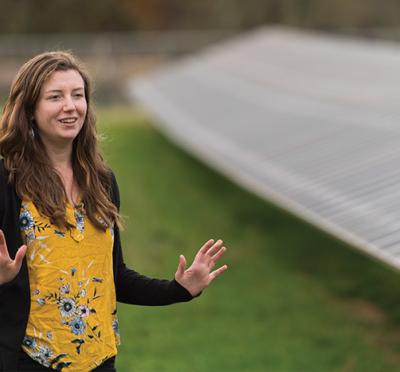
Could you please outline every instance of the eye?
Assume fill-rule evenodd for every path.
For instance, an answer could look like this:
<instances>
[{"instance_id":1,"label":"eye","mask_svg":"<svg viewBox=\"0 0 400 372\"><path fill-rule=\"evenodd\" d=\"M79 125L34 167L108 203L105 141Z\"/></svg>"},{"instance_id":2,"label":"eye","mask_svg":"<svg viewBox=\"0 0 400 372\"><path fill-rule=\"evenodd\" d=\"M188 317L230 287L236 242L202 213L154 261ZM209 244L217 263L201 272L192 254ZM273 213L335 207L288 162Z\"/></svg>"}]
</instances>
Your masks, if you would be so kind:
<instances>
[{"instance_id":1,"label":"eye","mask_svg":"<svg viewBox=\"0 0 400 372\"><path fill-rule=\"evenodd\" d=\"M51 100L56 100L60 98L60 95L52 95L47 98Z\"/></svg>"},{"instance_id":2,"label":"eye","mask_svg":"<svg viewBox=\"0 0 400 372\"><path fill-rule=\"evenodd\" d=\"M80 98L83 98L84 96L85 95L81 93L77 93L73 96Z\"/></svg>"}]
</instances>

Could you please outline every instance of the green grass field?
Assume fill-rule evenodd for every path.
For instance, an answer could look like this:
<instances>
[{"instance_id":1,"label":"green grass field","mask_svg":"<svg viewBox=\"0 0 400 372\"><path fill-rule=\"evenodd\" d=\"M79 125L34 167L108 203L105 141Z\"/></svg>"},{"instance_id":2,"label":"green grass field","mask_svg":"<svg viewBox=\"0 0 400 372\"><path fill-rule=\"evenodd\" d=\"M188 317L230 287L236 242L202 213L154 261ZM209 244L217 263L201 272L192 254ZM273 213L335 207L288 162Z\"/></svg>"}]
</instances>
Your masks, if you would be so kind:
<instances>
[{"instance_id":1,"label":"green grass field","mask_svg":"<svg viewBox=\"0 0 400 372\"><path fill-rule=\"evenodd\" d=\"M229 265L229 270L212 284L200 297L189 303L156 308L120 305L119 313L122 342L117 360L118 371L152 372L157 371L269 371L275 372L349 371L400 371L400 274L360 254L351 248L238 187L172 145L149 124L145 117L132 109L103 110L98 111L100 130L107 137L103 144L105 156L118 177L122 199L122 213L126 216L126 229L122 236L126 260L133 269L150 276L172 278L176 268L179 254L183 252L189 260L200 246L209 238L223 238L228 249L223 261Z\"/></svg>"}]
</instances>

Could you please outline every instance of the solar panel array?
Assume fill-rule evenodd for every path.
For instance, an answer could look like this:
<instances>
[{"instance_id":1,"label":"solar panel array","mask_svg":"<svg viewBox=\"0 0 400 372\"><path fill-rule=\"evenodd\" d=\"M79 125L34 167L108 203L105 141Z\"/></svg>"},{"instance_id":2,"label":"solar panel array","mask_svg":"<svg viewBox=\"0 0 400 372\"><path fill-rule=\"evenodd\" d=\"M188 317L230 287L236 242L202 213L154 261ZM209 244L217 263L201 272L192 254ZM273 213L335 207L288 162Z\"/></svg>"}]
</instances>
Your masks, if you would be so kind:
<instances>
[{"instance_id":1,"label":"solar panel array","mask_svg":"<svg viewBox=\"0 0 400 372\"><path fill-rule=\"evenodd\" d=\"M170 139L248 189L274 202L350 244L396 268L400 268L400 47L392 43L343 38L276 28L264 28L206 50L150 75L132 81L130 87L132 94L156 116L159 127Z\"/></svg>"}]
</instances>

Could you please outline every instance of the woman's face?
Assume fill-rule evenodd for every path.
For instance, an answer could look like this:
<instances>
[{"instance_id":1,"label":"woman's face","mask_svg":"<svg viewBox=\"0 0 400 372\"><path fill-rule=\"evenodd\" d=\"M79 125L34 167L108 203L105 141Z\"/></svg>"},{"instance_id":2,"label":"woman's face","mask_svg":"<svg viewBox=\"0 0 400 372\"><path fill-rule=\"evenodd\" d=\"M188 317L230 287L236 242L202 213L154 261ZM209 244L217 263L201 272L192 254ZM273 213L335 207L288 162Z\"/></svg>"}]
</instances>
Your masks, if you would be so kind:
<instances>
[{"instance_id":1,"label":"woman's face","mask_svg":"<svg viewBox=\"0 0 400 372\"><path fill-rule=\"evenodd\" d=\"M84 82L78 71L72 69L65 71L55 71L42 86L40 94L36 104L34 116L38 129L40 135L45 145L62 146L66 144L71 144L79 133L85 120L87 109L87 105L84 87Z\"/></svg>"}]
</instances>

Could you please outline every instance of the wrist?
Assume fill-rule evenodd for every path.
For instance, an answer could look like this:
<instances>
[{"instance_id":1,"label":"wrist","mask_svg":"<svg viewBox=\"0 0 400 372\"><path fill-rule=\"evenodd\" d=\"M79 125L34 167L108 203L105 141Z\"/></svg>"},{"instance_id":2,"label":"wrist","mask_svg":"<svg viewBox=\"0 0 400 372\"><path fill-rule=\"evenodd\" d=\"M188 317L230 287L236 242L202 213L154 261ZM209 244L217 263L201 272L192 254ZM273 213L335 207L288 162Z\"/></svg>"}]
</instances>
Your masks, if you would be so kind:
<instances>
[{"instance_id":1,"label":"wrist","mask_svg":"<svg viewBox=\"0 0 400 372\"><path fill-rule=\"evenodd\" d=\"M201 292L202 291L197 291L191 287L191 286L186 283L182 282L176 275L175 277L175 281L191 295L192 297L196 297L199 292Z\"/></svg>"}]
</instances>

